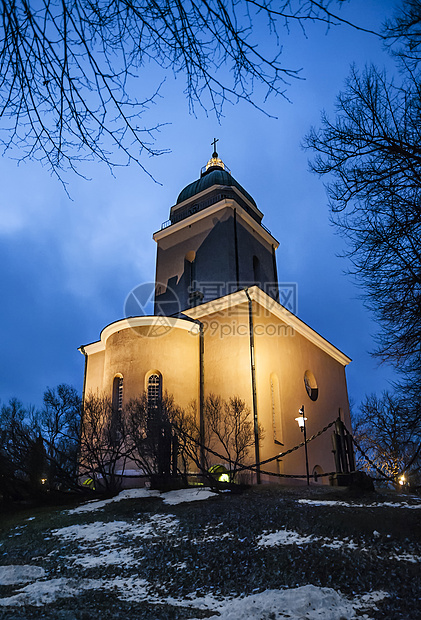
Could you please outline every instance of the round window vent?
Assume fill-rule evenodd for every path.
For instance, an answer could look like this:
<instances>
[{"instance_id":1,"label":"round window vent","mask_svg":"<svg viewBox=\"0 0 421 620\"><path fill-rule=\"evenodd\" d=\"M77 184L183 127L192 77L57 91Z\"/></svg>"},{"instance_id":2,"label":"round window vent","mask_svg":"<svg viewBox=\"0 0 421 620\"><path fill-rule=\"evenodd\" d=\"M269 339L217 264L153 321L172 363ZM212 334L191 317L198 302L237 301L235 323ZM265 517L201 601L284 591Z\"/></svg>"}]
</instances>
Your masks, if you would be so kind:
<instances>
[{"instance_id":1,"label":"round window vent","mask_svg":"<svg viewBox=\"0 0 421 620\"><path fill-rule=\"evenodd\" d=\"M310 370L306 370L304 377L304 382L307 393L309 397L312 401L316 401L318 397L318 388L316 380L314 374Z\"/></svg>"}]
</instances>

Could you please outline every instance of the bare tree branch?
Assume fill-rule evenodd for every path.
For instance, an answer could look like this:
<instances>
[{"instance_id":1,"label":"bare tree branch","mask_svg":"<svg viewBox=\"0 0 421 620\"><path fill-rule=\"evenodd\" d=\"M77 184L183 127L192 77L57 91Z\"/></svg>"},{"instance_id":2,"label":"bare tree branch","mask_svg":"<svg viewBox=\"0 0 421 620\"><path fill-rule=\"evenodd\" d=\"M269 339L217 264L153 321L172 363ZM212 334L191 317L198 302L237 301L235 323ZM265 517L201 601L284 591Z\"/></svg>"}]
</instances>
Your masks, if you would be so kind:
<instances>
[{"instance_id":1,"label":"bare tree branch","mask_svg":"<svg viewBox=\"0 0 421 620\"><path fill-rule=\"evenodd\" d=\"M341 0L285 0L281 2L246 0L163 0L37 0L1 0L0 32L0 144L20 159L32 158L42 161L59 177L66 168L82 174L81 162L92 159L100 160L111 167L136 162L146 172L143 162L145 156L161 154L166 151L154 148L155 137L163 123L143 124L142 118L160 98L160 85L147 94L144 90L140 76L150 62L175 75L182 74L186 81L185 91L191 111L198 104L221 115L224 102L244 100L260 108L254 86L262 86L267 93L284 95L288 80L299 77L299 70L282 65L281 59L281 27L286 35L292 22L304 29L307 22L319 21L328 25L348 22L328 9L333 4L341 5ZM267 17L269 35L273 41L272 52L264 53L257 43L254 21L262 15Z\"/></svg>"},{"instance_id":2,"label":"bare tree branch","mask_svg":"<svg viewBox=\"0 0 421 620\"><path fill-rule=\"evenodd\" d=\"M417 372L421 371L421 170L421 112L420 81L411 71L397 79L388 79L386 73L372 66L367 68L361 73L353 67L345 91L338 96L336 119L332 122L324 114L320 131L312 129L305 142L317 154L311 165L312 170L322 175L329 175L333 179L327 186L333 222L348 244L346 253L353 266L350 270L364 290L363 298L381 327L376 355L381 359L395 363L400 370L411 368Z\"/></svg>"},{"instance_id":3,"label":"bare tree branch","mask_svg":"<svg viewBox=\"0 0 421 620\"><path fill-rule=\"evenodd\" d=\"M379 398L374 394L367 396L361 405L359 416L353 416L354 435L357 442L380 470L397 481L400 476L404 475L415 483L419 483L419 478L421 463L420 457L421 447L421 421L418 403L406 400L402 397L385 392ZM371 471L371 465L362 459L360 465L367 471Z\"/></svg>"}]
</instances>

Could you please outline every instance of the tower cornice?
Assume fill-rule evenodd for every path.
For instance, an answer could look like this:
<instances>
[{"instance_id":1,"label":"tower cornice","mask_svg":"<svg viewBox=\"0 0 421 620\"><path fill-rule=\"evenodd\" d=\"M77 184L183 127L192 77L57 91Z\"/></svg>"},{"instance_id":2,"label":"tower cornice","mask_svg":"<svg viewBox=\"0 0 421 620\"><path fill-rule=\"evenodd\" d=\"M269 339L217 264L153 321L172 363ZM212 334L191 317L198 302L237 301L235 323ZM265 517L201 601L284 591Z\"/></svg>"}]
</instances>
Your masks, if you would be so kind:
<instances>
[{"instance_id":1,"label":"tower cornice","mask_svg":"<svg viewBox=\"0 0 421 620\"><path fill-rule=\"evenodd\" d=\"M222 199L216 203L181 220L169 226L158 231L153 234L153 239L157 242L169 236L175 232L183 229L224 209L229 208L237 211L237 214L256 232L271 245L277 250L279 242L273 237L271 233L246 212L244 208L232 199Z\"/></svg>"}]
</instances>

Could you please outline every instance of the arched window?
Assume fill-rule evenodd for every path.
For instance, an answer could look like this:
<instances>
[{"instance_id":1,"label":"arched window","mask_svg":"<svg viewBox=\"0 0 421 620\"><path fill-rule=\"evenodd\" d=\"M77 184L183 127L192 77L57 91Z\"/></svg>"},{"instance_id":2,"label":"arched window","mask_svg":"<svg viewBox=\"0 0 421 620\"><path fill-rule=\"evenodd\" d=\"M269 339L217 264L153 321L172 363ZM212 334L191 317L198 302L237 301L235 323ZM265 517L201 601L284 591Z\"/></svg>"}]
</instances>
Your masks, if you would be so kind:
<instances>
[{"instance_id":1,"label":"arched window","mask_svg":"<svg viewBox=\"0 0 421 620\"><path fill-rule=\"evenodd\" d=\"M114 377L113 383L112 406L114 411L121 411L123 403L123 377L120 373Z\"/></svg>"},{"instance_id":2,"label":"arched window","mask_svg":"<svg viewBox=\"0 0 421 620\"><path fill-rule=\"evenodd\" d=\"M315 465L313 468L312 475L314 482L323 484L323 477L321 477L323 474L324 473L322 468L318 465Z\"/></svg>"},{"instance_id":3,"label":"arched window","mask_svg":"<svg viewBox=\"0 0 421 620\"><path fill-rule=\"evenodd\" d=\"M157 373L153 373L148 377L147 386L147 394L148 404L150 408L157 408L161 401L162 397L162 376Z\"/></svg>"},{"instance_id":4,"label":"arched window","mask_svg":"<svg viewBox=\"0 0 421 620\"><path fill-rule=\"evenodd\" d=\"M186 279L189 294L193 292L195 288L195 272L196 262L195 264L196 256L196 252L192 250L188 252L185 256L185 267L184 271Z\"/></svg>"},{"instance_id":5,"label":"arched window","mask_svg":"<svg viewBox=\"0 0 421 620\"><path fill-rule=\"evenodd\" d=\"M123 400L123 376L119 374L114 377L113 383L112 398L111 425L110 428L110 439L112 445L116 445L121 440L121 423Z\"/></svg>"}]
</instances>

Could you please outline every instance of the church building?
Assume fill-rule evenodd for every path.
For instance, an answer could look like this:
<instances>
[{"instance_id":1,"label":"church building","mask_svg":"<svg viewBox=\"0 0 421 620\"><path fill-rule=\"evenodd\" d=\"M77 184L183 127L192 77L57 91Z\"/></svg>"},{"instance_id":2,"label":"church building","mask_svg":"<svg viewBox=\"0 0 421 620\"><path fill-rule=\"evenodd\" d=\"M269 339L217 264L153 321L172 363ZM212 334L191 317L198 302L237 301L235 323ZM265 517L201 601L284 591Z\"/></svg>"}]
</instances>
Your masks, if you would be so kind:
<instances>
[{"instance_id":1,"label":"church building","mask_svg":"<svg viewBox=\"0 0 421 620\"><path fill-rule=\"evenodd\" d=\"M203 403L210 393L225 399L236 396L246 403L256 431L258 425L264 429L263 439L250 450L249 463L271 460L253 477L256 482L275 482L285 480L278 475L306 475L306 465L303 447L284 457L275 458L303 441L303 435L297 421L303 406L308 439L339 416L350 429L350 421L345 369L351 359L294 315L296 287L282 284L280 297L275 253L279 243L262 223L263 215L252 197L234 178L215 150L199 178L183 189L170 210L169 218L153 236L157 246L154 316L129 316L104 327L98 341L79 348L86 358L84 392L106 394L118 407L145 392L149 399L158 399L165 392L172 395L176 404L186 409L194 404L198 421L204 416ZM328 483L328 479L318 475L336 470L330 432L325 432L308 443L308 461L310 476L319 483Z\"/></svg>"}]
</instances>

